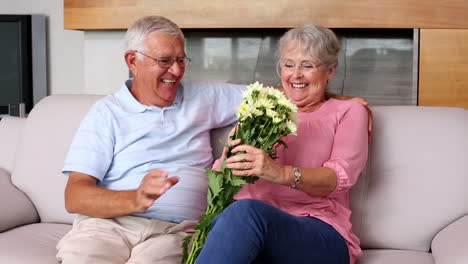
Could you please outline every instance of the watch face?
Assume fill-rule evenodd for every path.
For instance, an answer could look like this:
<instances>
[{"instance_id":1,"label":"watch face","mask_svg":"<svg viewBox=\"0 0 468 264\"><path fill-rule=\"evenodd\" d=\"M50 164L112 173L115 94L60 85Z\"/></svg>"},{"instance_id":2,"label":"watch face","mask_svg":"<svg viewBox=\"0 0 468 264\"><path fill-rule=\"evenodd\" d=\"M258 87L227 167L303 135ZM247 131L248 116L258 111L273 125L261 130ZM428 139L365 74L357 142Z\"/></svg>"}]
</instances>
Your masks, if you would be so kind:
<instances>
[{"instance_id":1,"label":"watch face","mask_svg":"<svg viewBox=\"0 0 468 264\"><path fill-rule=\"evenodd\" d=\"M300 183L302 174L301 173L297 167L293 167L294 175L295 176L294 183L291 185L287 187L291 188L296 188L296 186Z\"/></svg>"},{"instance_id":2,"label":"watch face","mask_svg":"<svg viewBox=\"0 0 468 264\"><path fill-rule=\"evenodd\" d=\"M298 168L294 167L294 173L295 177L300 177L301 175L301 173Z\"/></svg>"}]
</instances>

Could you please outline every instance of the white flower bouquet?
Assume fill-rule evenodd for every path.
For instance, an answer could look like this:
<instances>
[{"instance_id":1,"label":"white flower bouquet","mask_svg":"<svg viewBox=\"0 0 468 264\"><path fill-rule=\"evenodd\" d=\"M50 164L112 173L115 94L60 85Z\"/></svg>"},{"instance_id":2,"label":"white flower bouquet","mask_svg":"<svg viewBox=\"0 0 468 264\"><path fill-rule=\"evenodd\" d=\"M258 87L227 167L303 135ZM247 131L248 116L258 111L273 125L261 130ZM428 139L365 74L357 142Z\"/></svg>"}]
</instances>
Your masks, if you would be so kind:
<instances>
[{"instance_id":1,"label":"white flower bouquet","mask_svg":"<svg viewBox=\"0 0 468 264\"><path fill-rule=\"evenodd\" d=\"M243 100L236 113L238 118L238 124L234 139L242 138L242 144L248 144L265 151L271 158L276 158L276 152L275 145L280 144L287 146L280 138L290 134L296 134L297 128L297 121L296 117L297 107L280 91L271 87L262 87L264 86L256 81L254 84L249 85L247 90L243 92ZM206 168L208 179L209 188L207 198L208 202L208 206L198 225L194 228L199 231L192 236L187 237L184 242L184 254L183 263L190 264L194 263L204 245L211 227L212 220L234 201L234 195L239 192L243 184L255 182L259 177L239 177L233 175L231 169L226 168L226 164L223 160L220 171L216 171ZM189 253L188 249L190 242L192 242L192 246ZM228 152L228 157L233 154Z\"/></svg>"}]
</instances>

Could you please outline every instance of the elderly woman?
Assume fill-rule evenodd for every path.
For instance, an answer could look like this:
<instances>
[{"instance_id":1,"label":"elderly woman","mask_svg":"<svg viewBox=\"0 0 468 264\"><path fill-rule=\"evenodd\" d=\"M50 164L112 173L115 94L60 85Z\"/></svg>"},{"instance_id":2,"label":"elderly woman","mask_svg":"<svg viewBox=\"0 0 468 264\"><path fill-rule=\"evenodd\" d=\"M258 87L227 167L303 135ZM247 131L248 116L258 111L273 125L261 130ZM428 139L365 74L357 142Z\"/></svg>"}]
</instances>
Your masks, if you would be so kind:
<instances>
[{"instance_id":1,"label":"elderly woman","mask_svg":"<svg viewBox=\"0 0 468 264\"><path fill-rule=\"evenodd\" d=\"M245 152L227 159L227 167L235 170L234 174L240 176L260 176L259 180L253 184L246 184L236 197L237 201L230 206L215 220L207 241L196 263L338 263L342 264L353 263L361 253L358 239L351 230L349 202L349 190L356 182L367 160L368 133L368 114L364 106L356 101L344 101L326 98L325 93L328 81L332 79L336 71L339 43L334 33L330 30L321 26L308 24L288 31L280 40L278 70L286 96L298 106L300 123L297 136L288 136L283 139L289 147L277 146L277 160L272 160L265 152L250 145L243 145L237 139L229 143L234 147L231 152Z\"/></svg>"}]
</instances>

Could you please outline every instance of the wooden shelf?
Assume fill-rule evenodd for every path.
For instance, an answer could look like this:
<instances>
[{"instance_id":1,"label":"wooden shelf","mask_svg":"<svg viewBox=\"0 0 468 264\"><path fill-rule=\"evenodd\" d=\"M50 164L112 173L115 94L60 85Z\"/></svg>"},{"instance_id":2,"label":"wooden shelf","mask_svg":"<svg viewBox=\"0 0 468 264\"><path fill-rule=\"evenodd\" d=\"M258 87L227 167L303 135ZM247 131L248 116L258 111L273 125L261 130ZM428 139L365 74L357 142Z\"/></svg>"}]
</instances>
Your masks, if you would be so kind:
<instances>
[{"instance_id":1,"label":"wooden shelf","mask_svg":"<svg viewBox=\"0 0 468 264\"><path fill-rule=\"evenodd\" d=\"M398 0L387 1L363 0L345 1L335 0L323 1L301 0L294 1L286 0L278 0L274 1L266 0L222 0L218 1L178 0L64 0L64 28L69 29L98 30L107 29L125 29L139 17L147 15L161 15L167 17L175 22L182 28L290 28L306 22L315 22L331 28L468 28L468 1L464 0L441 1L437 0L416 1Z\"/></svg>"},{"instance_id":2,"label":"wooden shelf","mask_svg":"<svg viewBox=\"0 0 468 264\"><path fill-rule=\"evenodd\" d=\"M420 56L419 79L419 105L428 106L451 106L468 108L468 29L422 29L420 33Z\"/></svg>"}]
</instances>

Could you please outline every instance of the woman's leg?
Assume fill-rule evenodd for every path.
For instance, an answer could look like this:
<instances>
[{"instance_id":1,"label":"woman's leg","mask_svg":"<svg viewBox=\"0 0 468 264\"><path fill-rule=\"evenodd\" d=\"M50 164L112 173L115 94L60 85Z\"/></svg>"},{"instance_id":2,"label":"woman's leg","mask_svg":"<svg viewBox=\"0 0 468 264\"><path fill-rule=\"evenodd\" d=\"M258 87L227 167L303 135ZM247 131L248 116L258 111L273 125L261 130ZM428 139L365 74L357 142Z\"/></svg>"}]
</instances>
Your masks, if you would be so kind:
<instances>
[{"instance_id":1,"label":"woman's leg","mask_svg":"<svg viewBox=\"0 0 468 264\"><path fill-rule=\"evenodd\" d=\"M260 261L266 263L318 263L349 264L348 250L345 241L333 227L315 218L293 216L261 201L246 199L234 203L215 219L206 243L198 258L196 263L236 263L251 263L255 261Z\"/></svg>"}]
</instances>

